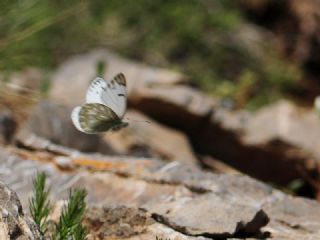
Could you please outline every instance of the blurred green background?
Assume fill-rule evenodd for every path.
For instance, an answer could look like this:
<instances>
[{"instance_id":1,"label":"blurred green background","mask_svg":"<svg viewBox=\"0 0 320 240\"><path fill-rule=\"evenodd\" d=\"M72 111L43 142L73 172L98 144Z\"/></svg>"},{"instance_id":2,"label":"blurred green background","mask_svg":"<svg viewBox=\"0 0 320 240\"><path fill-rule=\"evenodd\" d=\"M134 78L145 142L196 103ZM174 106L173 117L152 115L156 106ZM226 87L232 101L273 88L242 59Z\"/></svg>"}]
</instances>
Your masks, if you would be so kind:
<instances>
[{"instance_id":1,"label":"blurred green background","mask_svg":"<svg viewBox=\"0 0 320 240\"><path fill-rule=\"evenodd\" d=\"M297 62L293 61L275 47L276 43L269 38L270 30L250 16L242 1L226 0L109 0L76 1L72 0L67 1L57 0L2 0L0 4L0 71L5 74L32 66L41 68L49 72L54 70L57 66L70 56L90 50L97 47L105 47L113 50L126 57L156 66L164 67L180 71L190 76L190 84L195 86L212 95L233 101L237 107L243 107L254 109L283 97L295 97L305 88L303 68Z\"/></svg>"}]
</instances>

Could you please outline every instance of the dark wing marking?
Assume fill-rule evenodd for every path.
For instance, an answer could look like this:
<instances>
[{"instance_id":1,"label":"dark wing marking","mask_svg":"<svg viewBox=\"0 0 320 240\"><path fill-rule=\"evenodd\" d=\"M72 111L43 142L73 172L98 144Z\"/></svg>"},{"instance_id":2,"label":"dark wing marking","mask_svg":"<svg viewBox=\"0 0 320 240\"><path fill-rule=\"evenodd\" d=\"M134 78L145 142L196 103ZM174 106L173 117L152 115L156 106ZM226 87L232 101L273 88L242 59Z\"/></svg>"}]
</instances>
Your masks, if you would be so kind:
<instances>
[{"instance_id":1,"label":"dark wing marking","mask_svg":"<svg viewBox=\"0 0 320 240\"><path fill-rule=\"evenodd\" d=\"M126 100L127 102L126 95L126 81L125 77L123 73L119 73L112 79L107 81L106 87L107 89L102 94L102 100L104 105L110 106L118 116L120 118L122 118L125 113L126 107ZM107 104L110 103L112 104Z\"/></svg>"},{"instance_id":2,"label":"dark wing marking","mask_svg":"<svg viewBox=\"0 0 320 240\"><path fill-rule=\"evenodd\" d=\"M117 74L114 78L114 82L115 80L119 85L126 86L126 79L123 73L121 73Z\"/></svg>"}]
</instances>

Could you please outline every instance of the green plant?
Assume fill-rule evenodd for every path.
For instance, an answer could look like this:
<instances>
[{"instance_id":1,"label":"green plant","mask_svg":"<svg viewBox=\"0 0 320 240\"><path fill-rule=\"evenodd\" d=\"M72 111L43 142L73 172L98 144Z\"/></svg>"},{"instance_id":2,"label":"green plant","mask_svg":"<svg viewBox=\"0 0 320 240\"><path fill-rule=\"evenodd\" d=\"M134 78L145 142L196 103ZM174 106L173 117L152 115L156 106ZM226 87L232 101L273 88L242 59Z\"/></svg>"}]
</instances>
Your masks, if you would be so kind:
<instances>
[{"instance_id":1,"label":"green plant","mask_svg":"<svg viewBox=\"0 0 320 240\"><path fill-rule=\"evenodd\" d=\"M89 37L89 30L94 31L91 23L91 17L87 12L88 0L80 1L73 0L65 1L51 0L53 1L28 0L20 1L15 0L11 1L0 1L0 16L1 21L0 28L0 71L10 71L24 68L28 66L36 66L44 68L52 67L65 56L75 51L76 47L78 52L82 45L86 44L90 45L93 41L93 37ZM79 20L75 24L69 19L75 17ZM86 35L87 41L83 42L82 40Z\"/></svg>"},{"instance_id":2,"label":"green plant","mask_svg":"<svg viewBox=\"0 0 320 240\"><path fill-rule=\"evenodd\" d=\"M38 173L33 182L34 190L34 195L29 202L30 206L29 206L31 215L36 223L38 224L41 231L43 235L50 236L49 238L52 240L82 240L86 239L87 231L81 223L86 206L85 199L87 192L83 189L75 189L74 191L70 191L68 203L63 209L58 223L55 226L51 234L47 234L49 225L48 218L51 210L50 203L48 199L49 191L45 190L46 181L46 177L45 173Z\"/></svg>"},{"instance_id":3,"label":"green plant","mask_svg":"<svg viewBox=\"0 0 320 240\"><path fill-rule=\"evenodd\" d=\"M69 201L67 206L63 210L59 222L56 227L55 231L52 237L52 240L64 240L70 239L81 240L85 239L87 232L85 228L81 224L82 219L86 206L84 199L85 199L86 195L86 191L83 189L77 189L73 192L70 192Z\"/></svg>"},{"instance_id":4,"label":"green plant","mask_svg":"<svg viewBox=\"0 0 320 240\"><path fill-rule=\"evenodd\" d=\"M186 1L174 0L141 0L137 1L127 0L85 0L79 1L75 0L65 1L57 0L45 1L37 0L7 1L0 1L0 70L3 74L30 66L35 66L50 70L72 55L86 51L95 47L107 47L115 50L125 56L154 65L178 70L189 75L194 85L213 95L224 98L233 99L239 107L245 106L254 109L289 94L293 95L301 89L301 74L296 63L290 64L279 56L273 45L272 41L264 41L264 34L254 27L247 29L247 22L236 2L231 0L190 0ZM97 72L100 76L107 69L101 61L97 65ZM49 88L49 81L44 81L41 90L46 93ZM262 40L247 41L252 36L262 36Z\"/></svg>"},{"instance_id":5,"label":"green plant","mask_svg":"<svg viewBox=\"0 0 320 240\"><path fill-rule=\"evenodd\" d=\"M46 181L46 177L45 173L38 173L33 182L34 190L34 195L29 202L29 207L30 213L32 217L36 223L40 227L40 231L44 234L46 234L48 227L48 223L47 219L51 209L50 205L50 201L48 199L49 191L46 191L45 188Z\"/></svg>"}]
</instances>

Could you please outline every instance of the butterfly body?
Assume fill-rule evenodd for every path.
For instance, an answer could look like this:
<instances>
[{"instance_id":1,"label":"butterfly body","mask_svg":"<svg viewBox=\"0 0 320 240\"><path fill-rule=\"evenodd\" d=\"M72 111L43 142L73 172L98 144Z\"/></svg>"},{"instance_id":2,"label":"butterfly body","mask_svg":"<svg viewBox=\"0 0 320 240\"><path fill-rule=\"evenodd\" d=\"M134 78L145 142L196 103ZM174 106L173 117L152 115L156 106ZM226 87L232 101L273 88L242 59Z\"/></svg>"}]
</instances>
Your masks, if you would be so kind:
<instances>
[{"instance_id":1,"label":"butterfly body","mask_svg":"<svg viewBox=\"0 0 320 240\"><path fill-rule=\"evenodd\" d=\"M111 81L106 81L101 78L96 78L90 85L87 91L86 98L86 103L73 109L71 116L71 118L76 128L81 131L89 134L98 133L110 130L117 130L127 126L128 122L123 122L122 118L125 112L126 104L126 83L124 75L121 73L114 77Z\"/></svg>"}]
</instances>

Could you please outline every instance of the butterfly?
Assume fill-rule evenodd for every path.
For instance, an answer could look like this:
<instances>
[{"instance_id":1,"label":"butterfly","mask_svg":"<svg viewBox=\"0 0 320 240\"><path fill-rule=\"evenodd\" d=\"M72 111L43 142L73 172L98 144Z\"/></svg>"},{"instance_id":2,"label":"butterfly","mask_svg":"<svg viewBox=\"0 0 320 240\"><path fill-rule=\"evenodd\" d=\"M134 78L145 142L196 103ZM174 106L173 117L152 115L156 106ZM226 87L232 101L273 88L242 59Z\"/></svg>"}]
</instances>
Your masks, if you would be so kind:
<instances>
[{"instance_id":1,"label":"butterfly","mask_svg":"<svg viewBox=\"0 0 320 240\"><path fill-rule=\"evenodd\" d=\"M71 116L72 122L79 131L90 134L104 132L110 130L117 130L122 128L128 126L128 123L122 121L126 108L126 80L123 73L119 73L110 80L106 81L99 77L93 80L89 86L86 95L86 102L84 105L75 107L72 111Z\"/></svg>"}]
</instances>

